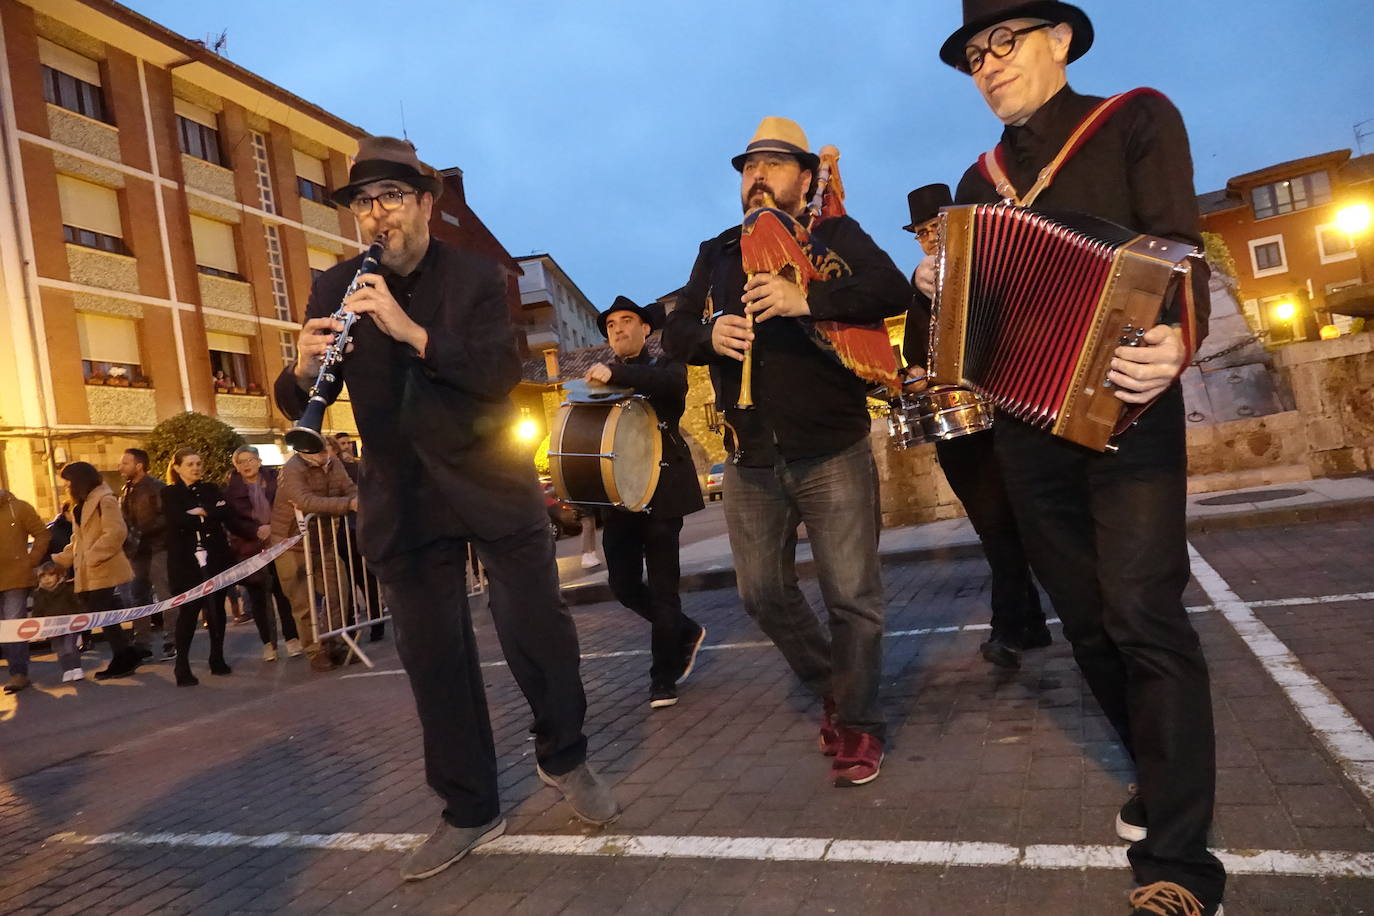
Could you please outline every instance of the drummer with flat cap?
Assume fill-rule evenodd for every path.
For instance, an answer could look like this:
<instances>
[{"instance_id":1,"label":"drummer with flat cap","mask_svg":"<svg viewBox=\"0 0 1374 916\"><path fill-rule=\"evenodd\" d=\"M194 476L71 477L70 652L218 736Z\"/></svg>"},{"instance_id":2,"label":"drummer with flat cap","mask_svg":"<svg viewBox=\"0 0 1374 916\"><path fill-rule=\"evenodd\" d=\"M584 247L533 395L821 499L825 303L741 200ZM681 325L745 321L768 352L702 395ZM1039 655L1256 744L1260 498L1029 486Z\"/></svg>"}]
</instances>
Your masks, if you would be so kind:
<instances>
[{"instance_id":1,"label":"drummer with flat cap","mask_svg":"<svg viewBox=\"0 0 1374 916\"><path fill-rule=\"evenodd\" d=\"M991 571L991 634L979 647L983 658L998 667L1018 668L1021 651L1048 646L1052 640L993 447L994 428L934 442L939 464L952 490L961 501L980 541ZM908 201L911 222L902 228L913 233L925 256L938 252L938 218L940 208L953 203L948 185L934 183L909 192ZM903 352L912 379L924 379L928 356L931 302L916 292L906 319ZM924 381L911 381L906 386L907 392L924 388Z\"/></svg>"},{"instance_id":2,"label":"drummer with flat cap","mask_svg":"<svg viewBox=\"0 0 1374 916\"><path fill-rule=\"evenodd\" d=\"M610 361L593 365L584 376L589 383L626 388L646 397L658 419L663 449L658 484L646 509L638 513L614 507L606 513L602 543L607 565L609 585L617 601L651 623L650 708L664 708L678 703L677 686L691 674L707 630L682 612L679 590L679 539L684 517L705 507L689 447L679 428L688 390L686 364L649 352L646 339L660 325L660 309L655 306L642 307L620 295L597 319L614 355Z\"/></svg>"}]
</instances>

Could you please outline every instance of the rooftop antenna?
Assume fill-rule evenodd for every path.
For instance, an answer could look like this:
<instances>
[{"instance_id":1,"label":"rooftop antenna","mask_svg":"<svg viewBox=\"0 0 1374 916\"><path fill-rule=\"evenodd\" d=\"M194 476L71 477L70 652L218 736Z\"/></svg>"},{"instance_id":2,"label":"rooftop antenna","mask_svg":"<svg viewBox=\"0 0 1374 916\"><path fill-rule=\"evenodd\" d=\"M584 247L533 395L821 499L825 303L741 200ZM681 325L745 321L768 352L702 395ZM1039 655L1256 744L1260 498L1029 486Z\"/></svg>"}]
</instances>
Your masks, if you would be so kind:
<instances>
[{"instance_id":1,"label":"rooftop antenna","mask_svg":"<svg viewBox=\"0 0 1374 916\"><path fill-rule=\"evenodd\" d=\"M403 139L409 141L406 125L404 107L404 102L402 99L399 104L400 106L400 110L402 129Z\"/></svg>"},{"instance_id":2,"label":"rooftop antenna","mask_svg":"<svg viewBox=\"0 0 1374 916\"><path fill-rule=\"evenodd\" d=\"M222 55L227 46L227 28L217 36L207 35L205 43L214 54Z\"/></svg>"},{"instance_id":3,"label":"rooftop antenna","mask_svg":"<svg viewBox=\"0 0 1374 916\"><path fill-rule=\"evenodd\" d=\"M1357 147L1361 155L1364 155L1365 138L1374 137L1374 119L1368 119L1354 125L1353 128Z\"/></svg>"}]
</instances>

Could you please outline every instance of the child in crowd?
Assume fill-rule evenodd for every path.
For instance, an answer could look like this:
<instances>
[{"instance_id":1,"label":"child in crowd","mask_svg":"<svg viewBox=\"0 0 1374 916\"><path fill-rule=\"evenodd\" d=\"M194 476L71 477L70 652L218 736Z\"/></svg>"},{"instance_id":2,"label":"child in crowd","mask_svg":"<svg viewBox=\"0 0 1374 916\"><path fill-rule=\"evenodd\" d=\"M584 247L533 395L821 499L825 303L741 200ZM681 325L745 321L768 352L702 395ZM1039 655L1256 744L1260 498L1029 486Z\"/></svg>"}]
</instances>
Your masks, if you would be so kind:
<instances>
[{"instance_id":1,"label":"child in crowd","mask_svg":"<svg viewBox=\"0 0 1374 916\"><path fill-rule=\"evenodd\" d=\"M83 609L74 592L72 580L67 579L62 568L51 562L47 562L38 569L38 587L32 594L32 616L37 617L51 617L83 613ZM66 634L52 638L51 644L63 669L63 682L81 681L84 677L76 634Z\"/></svg>"}]
</instances>

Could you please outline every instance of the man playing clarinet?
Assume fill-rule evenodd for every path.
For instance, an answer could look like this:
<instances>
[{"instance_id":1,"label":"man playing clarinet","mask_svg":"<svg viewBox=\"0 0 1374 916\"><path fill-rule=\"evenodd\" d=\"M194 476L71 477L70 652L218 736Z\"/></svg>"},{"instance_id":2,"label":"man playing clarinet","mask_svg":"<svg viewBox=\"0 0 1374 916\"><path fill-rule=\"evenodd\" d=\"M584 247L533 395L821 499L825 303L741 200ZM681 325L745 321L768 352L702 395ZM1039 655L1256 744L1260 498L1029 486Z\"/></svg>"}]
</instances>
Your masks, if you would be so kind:
<instances>
[{"instance_id":1,"label":"man playing clarinet","mask_svg":"<svg viewBox=\"0 0 1374 916\"><path fill-rule=\"evenodd\" d=\"M723 498L738 587L746 610L779 649L802 682L822 699L821 751L835 758L829 777L835 786L865 785L878 777L886 728L879 700L885 603L878 561L877 474L870 446L865 382L820 347L810 332L814 321L873 322L903 312L909 301L909 284L890 259L849 216L817 222L813 235L847 266L843 276L811 282L806 292L784 275L761 272L746 280L738 225L703 243L680 302L668 318L663 345L672 358L711 366L718 403L726 405L727 446L735 455L726 465ZM801 128L789 119L765 117L748 148L731 160L741 175L741 201L746 214L761 207L773 208L804 223L819 162ZM799 521L806 524L830 625L824 628L797 585L795 554ZM749 359L753 407L739 407L745 359Z\"/></svg>"},{"instance_id":2,"label":"man playing clarinet","mask_svg":"<svg viewBox=\"0 0 1374 916\"><path fill-rule=\"evenodd\" d=\"M354 211L363 238L387 237L379 271L358 277L357 292L343 299L362 259L356 257L323 273L313 286L295 365L284 370L274 386L278 403L289 416L301 416L324 352L343 323L328 316L341 306L364 317L354 324L350 353L333 372L345 374L360 434L368 443L368 462L359 486L361 550L379 580L398 631L397 647L416 701L423 736L427 780L444 804L439 826L401 868L404 879L417 880L436 874L505 830L498 793L496 754L466 593L467 544L474 544L490 578L490 609L507 663L532 708L538 776L561 791L578 818L603 825L618 816L617 802L586 762L585 696L579 672L579 647L573 620L561 601L553 548L531 456L516 449L510 392L519 381L520 363L505 304L506 281L493 262L430 239L428 224L442 186L403 139L363 138L347 184L332 194L335 202Z\"/></svg>"},{"instance_id":3,"label":"man playing clarinet","mask_svg":"<svg viewBox=\"0 0 1374 916\"><path fill-rule=\"evenodd\" d=\"M1105 453L1091 451L999 413L995 447L1034 572L1052 600L1083 675L1135 764L1139 786L1117 817L1118 834L1133 841L1128 854L1138 886L1129 898L1134 916L1177 916L1220 913L1225 881L1224 868L1206 847L1214 800L1215 756L1209 677L1199 641L1181 601L1190 572L1185 536L1186 448L1182 392L1176 380L1187 359L1179 309L1171 307L1138 347L1117 348L1108 377L1121 402L1152 405ZM965 23L940 47L940 59L969 76L1003 127L999 146L965 174L956 191L956 203L1034 202L1037 209L1083 212L1141 232L1202 246L1187 134L1177 109L1150 89L1128 93L1108 116L1092 118L1102 99L1080 95L1067 86L1066 67L1090 49L1094 31L1084 11L1068 3L964 0ZM935 293L934 260L927 256L917 269L917 287L928 297ZM1199 330L1206 333L1205 270L1194 270ZM1087 140L1073 145L1069 136L1086 124ZM1058 172L1048 166L1066 151Z\"/></svg>"}]
</instances>

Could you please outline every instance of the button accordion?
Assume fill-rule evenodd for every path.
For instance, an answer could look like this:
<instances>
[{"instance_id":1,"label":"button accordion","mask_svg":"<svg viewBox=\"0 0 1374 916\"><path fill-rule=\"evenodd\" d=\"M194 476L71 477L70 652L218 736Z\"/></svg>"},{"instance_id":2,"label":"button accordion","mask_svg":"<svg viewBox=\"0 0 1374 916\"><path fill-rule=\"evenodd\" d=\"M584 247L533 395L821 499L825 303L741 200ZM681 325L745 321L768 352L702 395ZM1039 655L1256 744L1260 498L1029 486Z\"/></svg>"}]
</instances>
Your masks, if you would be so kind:
<instances>
[{"instance_id":1,"label":"button accordion","mask_svg":"<svg viewBox=\"0 0 1374 916\"><path fill-rule=\"evenodd\" d=\"M1196 249L1182 242L1145 235L1084 214L1055 214L1002 204L945 207L939 216L940 248L937 258L937 292L932 307L929 373L934 383L969 387L1012 417L1089 448L1103 452L1138 412L1116 398L1106 375L1116 346L1136 345L1186 283Z\"/></svg>"}]
</instances>

